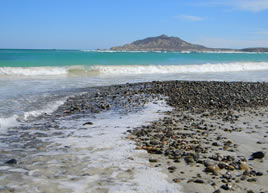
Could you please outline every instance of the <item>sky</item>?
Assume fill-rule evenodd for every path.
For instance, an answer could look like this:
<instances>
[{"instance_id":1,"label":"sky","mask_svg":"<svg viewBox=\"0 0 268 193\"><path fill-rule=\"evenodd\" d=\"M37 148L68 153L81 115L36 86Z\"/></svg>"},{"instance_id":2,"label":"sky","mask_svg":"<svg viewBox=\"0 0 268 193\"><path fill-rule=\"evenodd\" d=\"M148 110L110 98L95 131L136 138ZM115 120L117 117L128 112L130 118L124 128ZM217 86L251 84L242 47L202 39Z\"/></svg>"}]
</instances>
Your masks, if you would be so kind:
<instances>
[{"instance_id":1,"label":"sky","mask_svg":"<svg viewBox=\"0 0 268 193\"><path fill-rule=\"evenodd\" d=\"M268 47L268 0L160 0L0 0L0 48L54 49L95 49L99 48L104 49L132 42L136 40L165 34L169 36L175 36L192 43L201 44L209 47L230 48L261 47Z\"/></svg>"}]
</instances>

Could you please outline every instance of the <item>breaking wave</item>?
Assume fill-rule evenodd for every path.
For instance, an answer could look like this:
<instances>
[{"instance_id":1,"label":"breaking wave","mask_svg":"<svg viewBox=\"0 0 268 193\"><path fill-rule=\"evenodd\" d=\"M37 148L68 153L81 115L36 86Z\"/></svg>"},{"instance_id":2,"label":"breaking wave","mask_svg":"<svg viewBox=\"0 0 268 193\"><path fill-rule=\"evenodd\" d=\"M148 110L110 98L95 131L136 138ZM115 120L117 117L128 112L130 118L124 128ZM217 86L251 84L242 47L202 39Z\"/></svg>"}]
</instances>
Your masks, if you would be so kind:
<instances>
[{"instance_id":1,"label":"breaking wave","mask_svg":"<svg viewBox=\"0 0 268 193\"><path fill-rule=\"evenodd\" d=\"M207 64L185 65L100 65L86 66L52 67L0 67L0 76L63 76L79 76L83 75L88 76L111 75L124 75L147 74L152 74L185 73L206 73L227 72L250 71L268 70L268 62L237 62L233 63Z\"/></svg>"},{"instance_id":2,"label":"breaking wave","mask_svg":"<svg viewBox=\"0 0 268 193\"><path fill-rule=\"evenodd\" d=\"M25 112L21 115L15 115L8 117L0 117L0 133L1 133L5 132L7 128L12 127L18 126L19 124L23 122L39 116L46 113L47 114L49 114L56 110L57 108L65 102L65 98L64 100L57 101L49 103L44 107L38 110L33 111Z\"/></svg>"}]
</instances>

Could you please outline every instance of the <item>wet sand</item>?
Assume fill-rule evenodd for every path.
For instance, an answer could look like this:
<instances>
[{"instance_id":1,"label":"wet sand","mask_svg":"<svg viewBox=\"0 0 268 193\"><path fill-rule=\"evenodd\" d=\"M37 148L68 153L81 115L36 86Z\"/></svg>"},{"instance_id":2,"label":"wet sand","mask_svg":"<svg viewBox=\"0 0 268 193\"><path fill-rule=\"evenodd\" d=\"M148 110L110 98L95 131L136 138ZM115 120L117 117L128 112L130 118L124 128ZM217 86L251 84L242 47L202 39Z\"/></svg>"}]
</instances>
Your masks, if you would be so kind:
<instances>
[{"instance_id":1,"label":"wet sand","mask_svg":"<svg viewBox=\"0 0 268 193\"><path fill-rule=\"evenodd\" d=\"M161 167L168 175L171 182L181 184L184 192L198 192L202 193L215 192L268 192L268 172L267 151L268 119L267 96L267 84L227 83L203 83L169 82L166 93L169 97L167 100L174 109L167 114L166 118L154 123L149 127L142 127L130 132L130 138L136 141L137 149L146 149L151 156L149 160L152 167ZM254 159L251 154L258 151L261 156Z\"/></svg>"},{"instance_id":2,"label":"wet sand","mask_svg":"<svg viewBox=\"0 0 268 193\"><path fill-rule=\"evenodd\" d=\"M20 127L10 128L6 134L1 136L2 144L8 144L1 148L0 165L0 192L101 192L158 192L181 192L181 186L184 192L268 192L267 161L268 93L268 83L222 82L168 81L130 84L82 89L83 94L78 94L71 97L52 114L39 116ZM148 104L158 105L159 101L165 101L170 110L158 120L151 119L156 111L147 111L153 113L142 113ZM142 126L135 126L139 119L143 119L147 123ZM253 152L262 152L255 155L255 159L250 159ZM116 118L113 124L108 118ZM135 116L127 117L133 112ZM96 119L100 114L102 119Z\"/></svg>"}]
</instances>

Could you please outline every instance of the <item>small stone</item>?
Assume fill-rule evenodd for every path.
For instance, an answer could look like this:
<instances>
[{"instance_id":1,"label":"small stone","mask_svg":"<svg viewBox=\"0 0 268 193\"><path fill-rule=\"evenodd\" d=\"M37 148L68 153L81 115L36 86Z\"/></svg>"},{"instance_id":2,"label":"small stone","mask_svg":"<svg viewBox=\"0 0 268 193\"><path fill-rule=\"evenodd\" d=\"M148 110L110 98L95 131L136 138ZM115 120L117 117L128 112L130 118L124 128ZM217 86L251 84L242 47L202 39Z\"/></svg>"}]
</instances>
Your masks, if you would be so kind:
<instances>
[{"instance_id":1,"label":"small stone","mask_svg":"<svg viewBox=\"0 0 268 193\"><path fill-rule=\"evenodd\" d=\"M214 193L220 193L222 192L218 189L213 192Z\"/></svg>"},{"instance_id":2,"label":"small stone","mask_svg":"<svg viewBox=\"0 0 268 193\"><path fill-rule=\"evenodd\" d=\"M240 170L243 170L248 171L249 169L249 168L246 162L241 162L239 166Z\"/></svg>"},{"instance_id":3,"label":"small stone","mask_svg":"<svg viewBox=\"0 0 268 193\"><path fill-rule=\"evenodd\" d=\"M172 182L178 183L182 182L182 179L178 178L176 178L172 180L174 181Z\"/></svg>"},{"instance_id":4,"label":"small stone","mask_svg":"<svg viewBox=\"0 0 268 193\"><path fill-rule=\"evenodd\" d=\"M204 184L204 181L201 179L198 179L194 180L194 183Z\"/></svg>"},{"instance_id":5,"label":"small stone","mask_svg":"<svg viewBox=\"0 0 268 193\"><path fill-rule=\"evenodd\" d=\"M84 123L83 126L88 125L93 125L93 123L89 121L89 122Z\"/></svg>"},{"instance_id":6,"label":"small stone","mask_svg":"<svg viewBox=\"0 0 268 193\"><path fill-rule=\"evenodd\" d=\"M17 160L15 159L11 159L7 161L6 160L5 164L17 164Z\"/></svg>"},{"instance_id":7,"label":"small stone","mask_svg":"<svg viewBox=\"0 0 268 193\"><path fill-rule=\"evenodd\" d=\"M256 182L258 180L255 178L250 178L246 181L251 182Z\"/></svg>"},{"instance_id":8,"label":"small stone","mask_svg":"<svg viewBox=\"0 0 268 193\"><path fill-rule=\"evenodd\" d=\"M176 168L175 166L172 166L168 167L168 171L169 170L173 171L177 169Z\"/></svg>"},{"instance_id":9,"label":"small stone","mask_svg":"<svg viewBox=\"0 0 268 193\"><path fill-rule=\"evenodd\" d=\"M128 157L129 160L134 160L134 158L132 157Z\"/></svg>"},{"instance_id":10,"label":"small stone","mask_svg":"<svg viewBox=\"0 0 268 193\"><path fill-rule=\"evenodd\" d=\"M231 190L232 188L232 184L228 183L229 184L222 185L221 188L225 190Z\"/></svg>"},{"instance_id":11,"label":"small stone","mask_svg":"<svg viewBox=\"0 0 268 193\"><path fill-rule=\"evenodd\" d=\"M150 158L149 161L149 162L153 162L153 163L157 162L157 159Z\"/></svg>"},{"instance_id":12,"label":"small stone","mask_svg":"<svg viewBox=\"0 0 268 193\"><path fill-rule=\"evenodd\" d=\"M264 158L265 154L263 152L259 151L260 152L256 152L251 155L252 159L260 159Z\"/></svg>"},{"instance_id":13,"label":"small stone","mask_svg":"<svg viewBox=\"0 0 268 193\"><path fill-rule=\"evenodd\" d=\"M194 163L194 160L192 156L186 156L184 159L187 164Z\"/></svg>"},{"instance_id":14,"label":"small stone","mask_svg":"<svg viewBox=\"0 0 268 193\"><path fill-rule=\"evenodd\" d=\"M208 166L205 168L205 172L211 173L215 174L219 172L218 171L221 169L216 165L211 165L213 166Z\"/></svg>"}]
</instances>

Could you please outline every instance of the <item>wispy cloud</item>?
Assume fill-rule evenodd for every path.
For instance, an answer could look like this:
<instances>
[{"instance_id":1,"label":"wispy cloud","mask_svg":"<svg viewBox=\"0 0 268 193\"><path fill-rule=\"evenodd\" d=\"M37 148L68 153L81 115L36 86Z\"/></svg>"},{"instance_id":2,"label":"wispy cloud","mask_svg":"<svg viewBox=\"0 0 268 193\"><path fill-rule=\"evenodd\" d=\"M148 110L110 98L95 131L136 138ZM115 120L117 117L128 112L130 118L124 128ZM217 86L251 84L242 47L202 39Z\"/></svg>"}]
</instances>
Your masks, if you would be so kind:
<instances>
[{"instance_id":1,"label":"wispy cloud","mask_svg":"<svg viewBox=\"0 0 268 193\"><path fill-rule=\"evenodd\" d=\"M222 6L229 7L236 10L240 10L254 12L258 12L268 10L268 0L215 0L213 1L209 1L201 4L199 5L216 6Z\"/></svg>"},{"instance_id":2,"label":"wispy cloud","mask_svg":"<svg viewBox=\"0 0 268 193\"><path fill-rule=\"evenodd\" d=\"M235 0L235 1L233 0L234 6L235 6L240 9L243 10L257 12L261 11L268 10L268 0Z\"/></svg>"},{"instance_id":3,"label":"wispy cloud","mask_svg":"<svg viewBox=\"0 0 268 193\"><path fill-rule=\"evenodd\" d=\"M196 16L188 15L180 15L179 18L190 21L194 21L195 22L204 20L204 18Z\"/></svg>"},{"instance_id":4,"label":"wispy cloud","mask_svg":"<svg viewBox=\"0 0 268 193\"><path fill-rule=\"evenodd\" d=\"M255 34L260 35L268 36L268 31L260 30L261 31L256 31Z\"/></svg>"}]
</instances>

